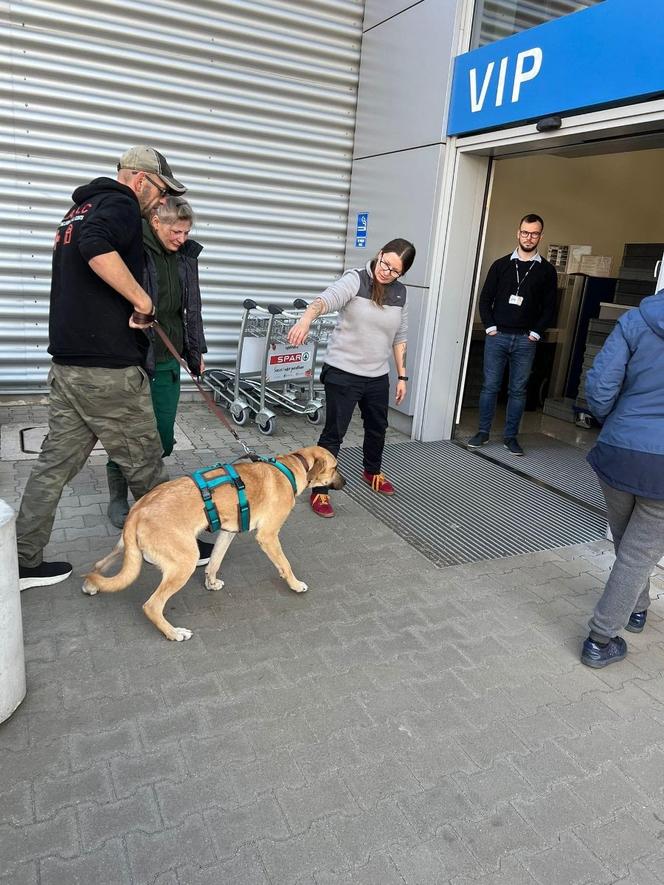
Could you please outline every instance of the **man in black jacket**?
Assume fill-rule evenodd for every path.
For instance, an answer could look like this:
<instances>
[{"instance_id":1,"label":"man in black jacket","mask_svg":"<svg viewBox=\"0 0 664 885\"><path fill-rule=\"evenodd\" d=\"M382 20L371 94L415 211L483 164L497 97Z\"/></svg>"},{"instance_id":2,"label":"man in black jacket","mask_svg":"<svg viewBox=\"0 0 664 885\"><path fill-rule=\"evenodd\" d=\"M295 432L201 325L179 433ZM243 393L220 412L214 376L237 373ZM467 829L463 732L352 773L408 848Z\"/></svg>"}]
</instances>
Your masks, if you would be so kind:
<instances>
[{"instance_id":1,"label":"man in black jacket","mask_svg":"<svg viewBox=\"0 0 664 885\"><path fill-rule=\"evenodd\" d=\"M68 562L43 562L43 550L50 537L56 509L65 485L81 470L98 439L110 455L121 467L136 499L167 478L161 458L161 447L151 402L149 381L143 367L148 341L141 329L155 310L140 282L143 275L142 215L147 215L170 193L182 193L187 189L175 179L165 158L151 147L139 146L126 151L118 165L117 181L103 176L73 191L74 204L57 228L54 244L49 322L49 352L54 360L49 375L49 431L27 483L16 524L20 589L57 583L67 578L73 569Z\"/></svg>"},{"instance_id":2,"label":"man in black jacket","mask_svg":"<svg viewBox=\"0 0 664 885\"><path fill-rule=\"evenodd\" d=\"M537 252L543 229L543 219L537 214L528 214L521 219L517 233L517 247L512 254L500 258L491 265L480 296L479 304L481 320L485 327L484 374L479 406L479 430L468 442L468 448L478 448L488 442L506 363L509 367L509 386L504 438L505 447L514 455L522 456L524 452L517 439L520 423L525 406L527 385L538 341L554 319L556 298L557 277L555 268Z\"/></svg>"}]
</instances>

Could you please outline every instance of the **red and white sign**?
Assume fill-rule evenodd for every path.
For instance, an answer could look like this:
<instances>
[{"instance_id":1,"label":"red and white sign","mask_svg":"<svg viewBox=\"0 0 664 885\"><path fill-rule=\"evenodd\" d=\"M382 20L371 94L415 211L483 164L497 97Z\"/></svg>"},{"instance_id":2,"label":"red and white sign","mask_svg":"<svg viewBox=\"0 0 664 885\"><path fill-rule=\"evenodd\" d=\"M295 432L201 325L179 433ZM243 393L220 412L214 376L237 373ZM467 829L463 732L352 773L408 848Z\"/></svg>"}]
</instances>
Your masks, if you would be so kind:
<instances>
[{"instance_id":1,"label":"red and white sign","mask_svg":"<svg viewBox=\"0 0 664 885\"><path fill-rule=\"evenodd\" d=\"M271 343L268 355L266 378L267 382L280 382L311 377L313 370L313 345L305 346L296 346L280 343Z\"/></svg>"}]
</instances>

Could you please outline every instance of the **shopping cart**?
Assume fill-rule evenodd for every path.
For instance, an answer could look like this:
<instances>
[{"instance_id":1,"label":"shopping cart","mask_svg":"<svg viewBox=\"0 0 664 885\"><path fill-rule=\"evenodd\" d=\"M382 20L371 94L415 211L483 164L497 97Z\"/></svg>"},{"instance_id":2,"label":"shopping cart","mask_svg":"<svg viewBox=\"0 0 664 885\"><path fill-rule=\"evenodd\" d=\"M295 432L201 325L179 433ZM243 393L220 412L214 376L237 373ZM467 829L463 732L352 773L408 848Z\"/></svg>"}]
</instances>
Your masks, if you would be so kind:
<instances>
[{"instance_id":1,"label":"shopping cart","mask_svg":"<svg viewBox=\"0 0 664 885\"><path fill-rule=\"evenodd\" d=\"M301 317L308 304L301 299L294 300L292 309L286 310L272 303L263 308L248 298L243 303L244 309L239 333L235 370L211 369L203 372L203 381L213 391L215 399L227 405L234 423L243 426L252 414L260 432L267 435L273 434L276 428L277 414L273 409L279 409L303 416L313 424L319 423L322 417L323 399L314 381L316 361L319 345L326 342L336 323L334 317L322 316L312 322L307 342L299 347L288 343L288 332Z\"/></svg>"}]
</instances>

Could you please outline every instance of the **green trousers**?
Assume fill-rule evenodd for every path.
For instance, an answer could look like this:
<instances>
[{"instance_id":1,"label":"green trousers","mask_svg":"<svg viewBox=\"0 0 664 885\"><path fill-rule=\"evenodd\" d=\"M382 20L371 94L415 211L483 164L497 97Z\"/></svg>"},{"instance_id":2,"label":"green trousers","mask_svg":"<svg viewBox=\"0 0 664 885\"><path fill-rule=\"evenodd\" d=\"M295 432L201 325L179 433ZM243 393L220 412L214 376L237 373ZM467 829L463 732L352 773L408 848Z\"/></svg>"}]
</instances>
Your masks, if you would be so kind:
<instances>
[{"instance_id":1,"label":"green trousers","mask_svg":"<svg viewBox=\"0 0 664 885\"><path fill-rule=\"evenodd\" d=\"M49 374L49 428L39 456L27 482L16 523L17 545L20 565L31 567L40 565L44 549L49 540L56 511L64 486L81 470L97 441L101 441L108 454L120 467L135 498L139 498L156 485L168 479L161 457L161 446L151 401L149 380L145 372L137 366L121 369L53 365Z\"/></svg>"},{"instance_id":2,"label":"green trousers","mask_svg":"<svg viewBox=\"0 0 664 885\"><path fill-rule=\"evenodd\" d=\"M174 445L174 426L180 394L180 365L173 357L165 361L157 363L155 372L151 382L151 395L158 431L161 439L164 457L172 453Z\"/></svg>"}]
</instances>

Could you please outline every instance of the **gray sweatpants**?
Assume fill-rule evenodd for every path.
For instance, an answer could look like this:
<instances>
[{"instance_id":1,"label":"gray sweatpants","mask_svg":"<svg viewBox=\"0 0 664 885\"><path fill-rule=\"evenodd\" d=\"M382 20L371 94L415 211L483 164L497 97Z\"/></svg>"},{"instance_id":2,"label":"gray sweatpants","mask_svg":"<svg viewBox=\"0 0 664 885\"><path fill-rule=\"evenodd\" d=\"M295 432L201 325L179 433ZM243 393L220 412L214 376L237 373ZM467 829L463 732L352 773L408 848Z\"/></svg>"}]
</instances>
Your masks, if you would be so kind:
<instances>
[{"instance_id":1,"label":"gray sweatpants","mask_svg":"<svg viewBox=\"0 0 664 885\"><path fill-rule=\"evenodd\" d=\"M624 628L633 612L646 610L650 606L649 586L651 573L664 553L664 500L649 499L618 490L600 480L606 502L608 519L612 534L616 555L616 559L602 595L589 622L591 639L602 641L613 637Z\"/></svg>"},{"instance_id":2,"label":"gray sweatpants","mask_svg":"<svg viewBox=\"0 0 664 885\"><path fill-rule=\"evenodd\" d=\"M53 364L49 376L49 428L39 456L27 482L16 523L17 544L19 564L33 568L41 563L44 549L49 540L58 503L65 485L81 470L97 441L101 441L108 454L121 468L134 496L137 500L154 486L168 479L161 456L162 448L156 425L148 376L137 366L119 369L70 366Z\"/></svg>"}]
</instances>

